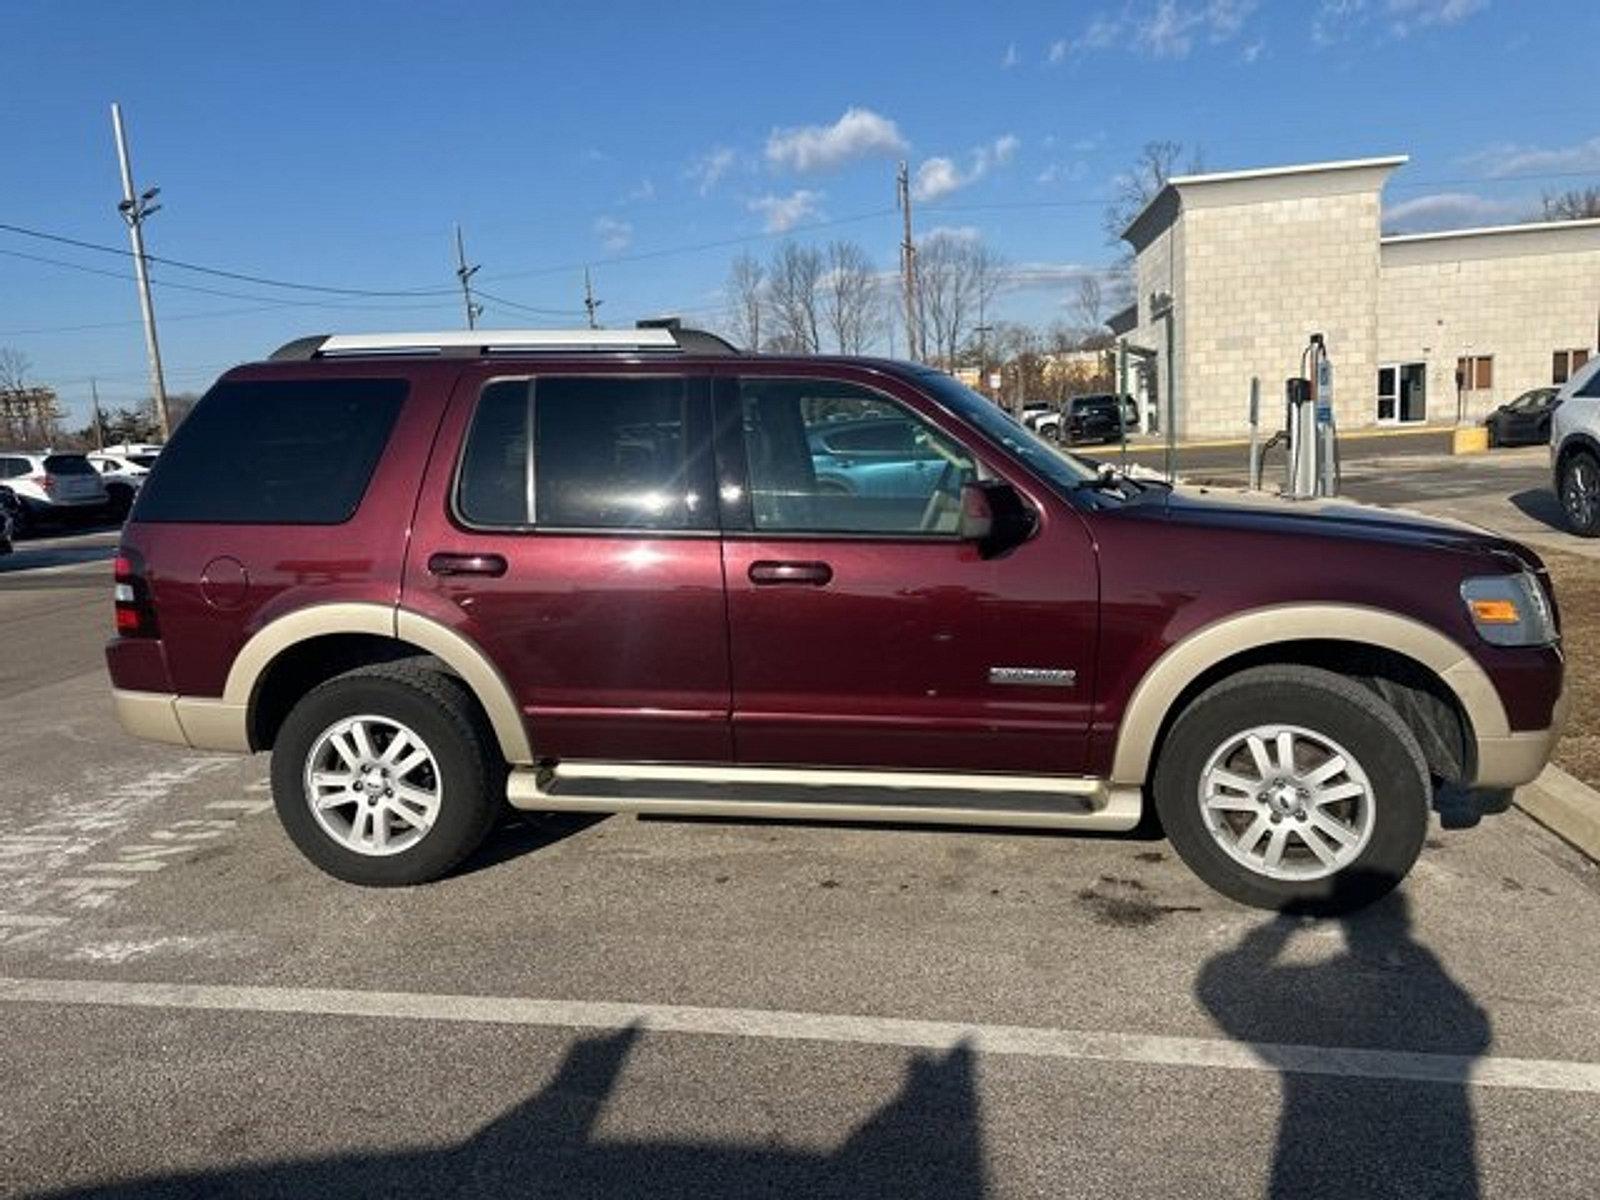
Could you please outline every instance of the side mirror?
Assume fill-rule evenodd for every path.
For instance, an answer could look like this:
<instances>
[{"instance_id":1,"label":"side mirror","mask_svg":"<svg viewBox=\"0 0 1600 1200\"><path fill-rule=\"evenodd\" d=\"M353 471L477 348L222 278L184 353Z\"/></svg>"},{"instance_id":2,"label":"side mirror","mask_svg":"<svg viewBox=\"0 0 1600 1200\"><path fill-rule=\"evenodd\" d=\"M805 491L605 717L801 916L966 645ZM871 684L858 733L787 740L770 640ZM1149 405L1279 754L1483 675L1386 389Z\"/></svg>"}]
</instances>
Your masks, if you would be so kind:
<instances>
[{"instance_id":1,"label":"side mirror","mask_svg":"<svg viewBox=\"0 0 1600 1200\"><path fill-rule=\"evenodd\" d=\"M962 539L976 544L982 557L986 559L996 557L1020 545L1031 537L1037 525L1037 513L1010 484L997 480L968 482L962 487L959 535Z\"/></svg>"}]
</instances>

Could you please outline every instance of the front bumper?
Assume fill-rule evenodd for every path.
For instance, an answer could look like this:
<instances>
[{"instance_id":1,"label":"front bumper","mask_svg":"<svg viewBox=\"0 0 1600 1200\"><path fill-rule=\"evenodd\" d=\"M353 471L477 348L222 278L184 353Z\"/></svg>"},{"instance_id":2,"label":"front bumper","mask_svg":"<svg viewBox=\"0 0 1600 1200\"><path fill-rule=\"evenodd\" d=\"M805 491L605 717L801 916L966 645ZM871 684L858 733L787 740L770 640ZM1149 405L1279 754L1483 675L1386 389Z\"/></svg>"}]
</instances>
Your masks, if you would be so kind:
<instances>
[{"instance_id":1,"label":"front bumper","mask_svg":"<svg viewBox=\"0 0 1600 1200\"><path fill-rule=\"evenodd\" d=\"M1542 730L1513 732L1499 737L1477 737L1476 742L1477 769L1472 786L1481 789L1511 789L1533 781L1549 762L1564 726L1569 707L1570 691L1564 687L1553 709L1550 726Z\"/></svg>"}]
</instances>

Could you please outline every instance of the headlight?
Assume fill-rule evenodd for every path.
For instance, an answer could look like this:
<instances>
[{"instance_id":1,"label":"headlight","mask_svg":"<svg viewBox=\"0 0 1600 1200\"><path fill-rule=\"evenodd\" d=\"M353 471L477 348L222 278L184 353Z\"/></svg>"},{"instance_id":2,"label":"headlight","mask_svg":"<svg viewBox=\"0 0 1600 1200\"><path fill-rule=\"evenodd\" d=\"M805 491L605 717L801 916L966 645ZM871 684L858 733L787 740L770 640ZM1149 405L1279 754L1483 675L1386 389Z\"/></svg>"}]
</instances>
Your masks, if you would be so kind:
<instances>
[{"instance_id":1,"label":"headlight","mask_svg":"<svg viewBox=\"0 0 1600 1200\"><path fill-rule=\"evenodd\" d=\"M1461 586L1461 593L1474 626L1485 641L1498 646L1541 646L1556 642L1557 633L1551 607L1537 578L1528 571L1513 575L1487 576L1466 579Z\"/></svg>"}]
</instances>

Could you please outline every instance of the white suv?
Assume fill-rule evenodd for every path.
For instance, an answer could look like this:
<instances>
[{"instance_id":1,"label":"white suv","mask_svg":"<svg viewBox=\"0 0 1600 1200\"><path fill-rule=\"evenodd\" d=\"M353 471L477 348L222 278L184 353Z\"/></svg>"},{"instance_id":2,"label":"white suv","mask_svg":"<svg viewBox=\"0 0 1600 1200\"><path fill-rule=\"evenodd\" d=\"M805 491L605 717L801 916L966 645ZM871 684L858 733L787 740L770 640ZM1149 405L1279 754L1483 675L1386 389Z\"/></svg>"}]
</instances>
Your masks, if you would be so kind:
<instances>
[{"instance_id":1,"label":"white suv","mask_svg":"<svg viewBox=\"0 0 1600 1200\"><path fill-rule=\"evenodd\" d=\"M1555 491L1570 530L1583 538L1600 536L1600 356L1583 366L1563 385L1555 398L1551 429L1551 458Z\"/></svg>"},{"instance_id":2,"label":"white suv","mask_svg":"<svg viewBox=\"0 0 1600 1200\"><path fill-rule=\"evenodd\" d=\"M101 476L108 494L113 514L121 518L128 513L140 487L153 466L161 448L159 445L139 444L123 444L88 453L87 458Z\"/></svg>"},{"instance_id":3,"label":"white suv","mask_svg":"<svg viewBox=\"0 0 1600 1200\"><path fill-rule=\"evenodd\" d=\"M43 521L57 521L72 517L87 517L105 510L109 496L99 474L83 454L0 450L0 482L10 488L18 501L25 525L31 527Z\"/></svg>"}]
</instances>

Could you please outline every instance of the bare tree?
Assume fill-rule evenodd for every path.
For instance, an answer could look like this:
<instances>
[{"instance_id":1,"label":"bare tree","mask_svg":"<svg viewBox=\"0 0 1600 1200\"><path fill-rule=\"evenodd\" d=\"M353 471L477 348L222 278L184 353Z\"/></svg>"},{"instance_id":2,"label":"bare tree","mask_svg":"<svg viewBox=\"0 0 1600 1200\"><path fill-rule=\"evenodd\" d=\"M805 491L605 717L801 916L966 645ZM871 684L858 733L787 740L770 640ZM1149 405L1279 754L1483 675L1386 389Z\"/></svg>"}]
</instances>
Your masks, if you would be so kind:
<instances>
[{"instance_id":1,"label":"bare tree","mask_svg":"<svg viewBox=\"0 0 1600 1200\"><path fill-rule=\"evenodd\" d=\"M0 347L0 443L9 442L27 446L48 446L60 436L60 425L64 416L54 389L32 384L28 379L32 364L26 355L11 348Z\"/></svg>"},{"instance_id":2,"label":"bare tree","mask_svg":"<svg viewBox=\"0 0 1600 1200\"><path fill-rule=\"evenodd\" d=\"M792 353L818 353L821 345L819 315L821 286L824 272L823 253L812 247L802 247L787 241L776 249L769 267L768 299L773 331L766 344L772 348Z\"/></svg>"},{"instance_id":3,"label":"bare tree","mask_svg":"<svg viewBox=\"0 0 1600 1200\"><path fill-rule=\"evenodd\" d=\"M917 247L917 289L924 336L931 340L933 356L948 365L954 363L962 346L972 330L982 322L982 315L1002 282L1003 260L978 238L940 232L929 237Z\"/></svg>"},{"instance_id":4,"label":"bare tree","mask_svg":"<svg viewBox=\"0 0 1600 1200\"><path fill-rule=\"evenodd\" d=\"M1182 143L1168 140L1146 142L1131 168L1117 177L1115 198L1108 204L1104 214L1104 228L1109 241L1114 244L1121 241L1123 231L1155 196L1159 194L1173 174L1184 149ZM1190 156L1186 169L1190 173L1198 173L1204 169L1200 153L1197 149Z\"/></svg>"},{"instance_id":5,"label":"bare tree","mask_svg":"<svg viewBox=\"0 0 1600 1200\"><path fill-rule=\"evenodd\" d=\"M735 258L730 269L727 287L731 314L730 323L734 341L747 349L758 350L762 347L762 320L765 303L764 289L765 268L754 256L744 253Z\"/></svg>"},{"instance_id":6,"label":"bare tree","mask_svg":"<svg viewBox=\"0 0 1600 1200\"><path fill-rule=\"evenodd\" d=\"M1579 220L1600 217L1600 187L1586 187L1559 193L1545 193L1542 200L1543 219L1550 221Z\"/></svg>"},{"instance_id":7,"label":"bare tree","mask_svg":"<svg viewBox=\"0 0 1600 1200\"><path fill-rule=\"evenodd\" d=\"M838 352L842 354L861 354L875 337L882 323L882 309L879 282L869 256L857 243L846 241L833 241L825 251L826 273L822 279L821 308L823 320Z\"/></svg>"},{"instance_id":8,"label":"bare tree","mask_svg":"<svg viewBox=\"0 0 1600 1200\"><path fill-rule=\"evenodd\" d=\"M1086 332L1090 334L1098 332L1103 328L1103 295L1100 281L1095 275L1086 273L1080 276L1077 283L1074 305L1075 314Z\"/></svg>"},{"instance_id":9,"label":"bare tree","mask_svg":"<svg viewBox=\"0 0 1600 1200\"><path fill-rule=\"evenodd\" d=\"M31 360L21 352L9 347L0 347L0 392L9 393L20 393L27 388L27 377L31 370Z\"/></svg>"}]
</instances>

